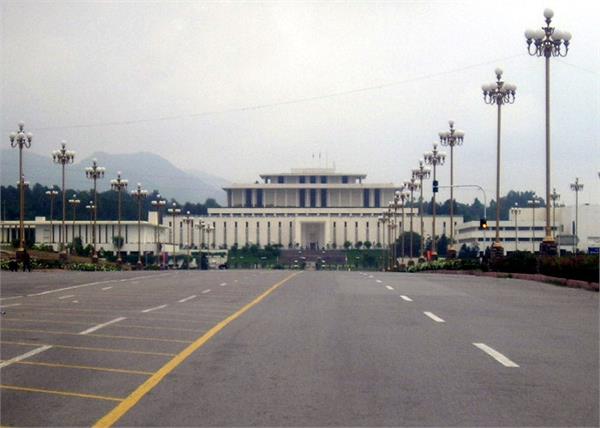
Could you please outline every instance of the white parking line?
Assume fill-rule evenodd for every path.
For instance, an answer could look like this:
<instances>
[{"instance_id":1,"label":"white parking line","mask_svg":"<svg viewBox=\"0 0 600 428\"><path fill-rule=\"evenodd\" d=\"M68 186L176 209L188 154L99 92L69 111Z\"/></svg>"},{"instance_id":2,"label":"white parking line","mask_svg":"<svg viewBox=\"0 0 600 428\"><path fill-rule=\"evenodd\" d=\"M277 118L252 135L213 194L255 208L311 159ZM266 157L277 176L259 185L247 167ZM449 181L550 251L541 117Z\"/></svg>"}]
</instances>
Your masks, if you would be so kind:
<instances>
[{"instance_id":1,"label":"white parking line","mask_svg":"<svg viewBox=\"0 0 600 428\"><path fill-rule=\"evenodd\" d=\"M198 296L195 295L193 295L182 299L177 302L179 303L183 303L193 299Z\"/></svg>"},{"instance_id":2,"label":"white parking line","mask_svg":"<svg viewBox=\"0 0 600 428\"><path fill-rule=\"evenodd\" d=\"M205 294L211 291L211 289L207 289L203 291L202 290L202 294Z\"/></svg>"},{"instance_id":3,"label":"white parking line","mask_svg":"<svg viewBox=\"0 0 600 428\"><path fill-rule=\"evenodd\" d=\"M102 290L104 291L114 288L111 286L107 287L103 287Z\"/></svg>"},{"instance_id":4,"label":"white parking line","mask_svg":"<svg viewBox=\"0 0 600 428\"><path fill-rule=\"evenodd\" d=\"M114 280L108 280L104 281L101 281L83 284L52 290L50 290L38 293L30 294L26 295L29 297L38 296L54 293L85 287L89 287L89 286L114 282Z\"/></svg>"},{"instance_id":5,"label":"white parking line","mask_svg":"<svg viewBox=\"0 0 600 428\"><path fill-rule=\"evenodd\" d=\"M21 298L24 296L11 296L13 297L8 297L0 298L0 301L7 300L12 300Z\"/></svg>"},{"instance_id":6,"label":"white parking line","mask_svg":"<svg viewBox=\"0 0 600 428\"><path fill-rule=\"evenodd\" d=\"M500 363L506 367L517 368L520 366L502 354L490 347L483 343L473 343L473 345L480 349L492 357Z\"/></svg>"},{"instance_id":7,"label":"white parking line","mask_svg":"<svg viewBox=\"0 0 600 428\"><path fill-rule=\"evenodd\" d=\"M399 296L404 300L410 302L414 301L410 298L404 295Z\"/></svg>"},{"instance_id":8,"label":"white parking line","mask_svg":"<svg viewBox=\"0 0 600 428\"><path fill-rule=\"evenodd\" d=\"M25 359L37 354L45 351L51 348L53 346L49 345L44 345L44 346L34 349L26 353L0 363L0 368L3 368L9 365L14 363Z\"/></svg>"},{"instance_id":9,"label":"white parking line","mask_svg":"<svg viewBox=\"0 0 600 428\"><path fill-rule=\"evenodd\" d=\"M0 306L0 310L1 309L12 307L20 306L23 304L19 303L16 303L12 304L4 305Z\"/></svg>"},{"instance_id":10,"label":"white parking line","mask_svg":"<svg viewBox=\"0 0 600 428\"><path fill-rule=\"evenodd\" d=\"M439 323L444 323L445 321L441 318L437 316L431 312L424 312L424 314L433 320Z\"/></svg>"},{"instance_id":11,"label":"white parking line","mask_svg":"<svg viewBox=\"0 0 600 428\"><path fill-rule=\"evenodd\" d=\"M140 311L143 313L147 313L156 310L161 309L167 306L167 304L166 304L158 306Z\"/></svg>"},{"instance_id":12,"label":"white parking line","mask_svg":"<svg viewBox=\"0 0 600 428\"><path fill-rule=\"evenodd\" d=\"M114 319L105 323L100 324L83 331L79 333L79 334L83 335L91 333L100 329L104 327L121 321L127 319L124 317L121 317Z\"/></svg>"},{"instance_id":13,"label":"white parking line","mask_svg":"<svg viewBox=\"0 0 600 428\"><path fill-rule=\"evenodd\" d=\"M228 284L224 282L220 284L221 287L225 286Z\"/></svg>"},{"instance_id":14,"label":"white parking line","mask_svg":"<svg viewBox=\"0 0 600 428\"><path fill-rule=\"evenodd\" d=\"M64 295L66 296L62 296L58 298L60 300L70 298L75 297L75 295Z\"/></svg>"},{"instance_id":15,"label":"white parking line","mask_svg":"<svg viewBox=\"0 0 600 428\"><path fill-rule=\"evenodd\" d=\"M376 279L377 284L378 283L382 283L382 281L378 279Z\"/></svg>"},{"instance_id":16,"label":"white parking line","mask_svg":"<svg viewBox=\"0 0 600 428\"><path fill-rule=\"evenodd\" d=\"M386 285L386 288L389 290L394 290L394 288L388 285Z\"/></svg>"}]
</instances>

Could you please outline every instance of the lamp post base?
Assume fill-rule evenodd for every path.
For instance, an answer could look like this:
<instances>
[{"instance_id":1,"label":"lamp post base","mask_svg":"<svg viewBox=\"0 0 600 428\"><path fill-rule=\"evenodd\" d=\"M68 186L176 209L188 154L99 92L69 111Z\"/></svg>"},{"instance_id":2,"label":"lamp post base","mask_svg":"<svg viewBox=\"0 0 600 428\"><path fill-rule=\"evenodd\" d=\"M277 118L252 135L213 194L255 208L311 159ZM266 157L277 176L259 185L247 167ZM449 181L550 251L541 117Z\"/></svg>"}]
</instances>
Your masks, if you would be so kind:
<instances>
[{"instance_id":1,"label":"lamp post base","mask_svg":"<svg viewBox=\"0 0 600 428\"><path fill-rule=\"evenodd\" d=\"M143 262L142 264L141 260L138 260L136 264L136 269L138 270L142 270L143 268Z\"/></svg>"},{"instance_id":2,"label":"lamp post base","mask_svg":"<svg viewBox=\"0 0 600 428\"><path fill-rule=\"evenodd\" d=\"M558 247L556 241L552 239L548 240L545 239L541 244L540 242L540 255L545 256L554 256L558 255Z\"/></svg>"},{"instance_id":3,"label":"lamp post base","mask_svg":"<svg viewBox=\"0 0 600 428\"><path fill-rule=\"evenodd\" d=\"M449 259L453 259L457 257L457 253L456 249L452 246L447 248L447 256L445 256Z\"/></svg>"},{"instance_id":4,"label":"lamp post base","mask_svg":"<svg viewBox=\"0 0 600 428\"><path fill-rule=\"evenodd\" d=\"M492 262L503 258L504 256L504 249L500 243L494 242L490 248L490 257Z\"/></svg>"},{"instance_id":5,"label":"lamp post base","mask_svg":"<svg viewBox=\"0 0 600 428\"><path fill-rule=\"evenodd\" d=\"M15 259L17 263L22 262L25 260L25 249L23 248L18 248L15 253Z\"/></svg>"},{"instance_id":6,"label":"lamp post base","mask_svg":"<svg viewBox=\"0 0 600 428\"><path fill-rule=\"evenodd\" d=\"M68 259L68 255L66 251L64 250L63 250L59 252L59 260L62 262L66 262Z\"/></svg>"},{"instance_id":7,"label":"lamp post base","mask_svg":"<svg viewBox=\"0 0 600 428\"><path fill-rule=\"evenodd\" d=\"M93 254L91 257L92 263L98 263L99 258L97 254Z\"/></svg>"}]
</instances>

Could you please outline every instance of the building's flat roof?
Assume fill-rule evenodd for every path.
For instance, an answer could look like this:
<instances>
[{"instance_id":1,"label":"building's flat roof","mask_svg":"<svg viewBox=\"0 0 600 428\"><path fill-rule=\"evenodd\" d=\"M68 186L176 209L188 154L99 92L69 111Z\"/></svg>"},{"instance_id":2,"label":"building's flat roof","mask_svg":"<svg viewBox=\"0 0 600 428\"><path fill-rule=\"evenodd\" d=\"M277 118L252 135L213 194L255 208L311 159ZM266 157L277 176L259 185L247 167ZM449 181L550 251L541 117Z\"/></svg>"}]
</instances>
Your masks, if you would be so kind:
<instances>
[{"instance_id":1,"label":"building's flat roof","mask_svg":"<svg viewBox=\"0 0 600 428\"><path fill-rule=\"evenodd\" d=\"M354 189L377 188L396 189L400 187L400 186L393 183L252 183L246 184L234 183L224 187L223 190L246 189L308 189L312 188L319 189Z\"/></svg>"}]
</instances>

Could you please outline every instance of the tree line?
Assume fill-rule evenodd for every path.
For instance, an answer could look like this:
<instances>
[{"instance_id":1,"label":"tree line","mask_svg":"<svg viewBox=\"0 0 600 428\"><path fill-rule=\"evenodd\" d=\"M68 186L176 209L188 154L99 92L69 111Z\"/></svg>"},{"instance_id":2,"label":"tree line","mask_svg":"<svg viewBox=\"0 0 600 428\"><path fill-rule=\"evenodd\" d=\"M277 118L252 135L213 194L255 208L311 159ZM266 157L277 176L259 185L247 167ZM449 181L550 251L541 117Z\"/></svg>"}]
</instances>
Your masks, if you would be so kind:
<instances>
[{"instance_id":1,"label":"tree line","mask_svg":"<svg viewBox=\"0 0 600 428\"><path fill-rule=\"evenodd\" d=\"M31 187L25 188L25 220L32 220L36 217L43 216L50 219L51 199L46 193L47 190L58 190L58 195L54 198L53 219L59 221L62 217L62 192L58 189L41 185L37 183ZM3 220L19 220L19 192L17 186L0 186L0 192L1 216ZM66 193L66 220L73 220L73 206L68 203L68 199L80 199L80 204L76 206L75 216L77 220L90 219L90 213L86 206L93 202L93 190L83 191L68 189ZM99 220L116 220L118 215L118 192L111 190L97 193L98 208L97 215ZM208 208L215 208L220 206L214 199L210 198L203 203L195 203L187 202L182 205L174 199L168 200L163 212L174 203L179 207L184 215L187 211L194 215L206 215ZM121 219L126 220L138 220L138 201L127 191L122 191L122 198ZM159 191L153 190L142 202L142 220L147 220L147 211L155 209L150 202L158 199Z\"/></svg>"}]
</instances>

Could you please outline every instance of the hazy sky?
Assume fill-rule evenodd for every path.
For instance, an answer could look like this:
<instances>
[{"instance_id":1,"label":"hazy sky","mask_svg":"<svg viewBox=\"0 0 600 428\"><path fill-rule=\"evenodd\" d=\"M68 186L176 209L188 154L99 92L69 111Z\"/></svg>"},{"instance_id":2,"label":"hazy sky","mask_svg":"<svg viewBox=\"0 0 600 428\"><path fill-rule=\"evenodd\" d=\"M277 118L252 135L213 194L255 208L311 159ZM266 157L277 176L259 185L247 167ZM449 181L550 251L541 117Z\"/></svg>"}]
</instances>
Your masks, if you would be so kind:
<instances>
[{"instance_id":1,"label":"hazy sky","mask_svg":"<svg viewBox=\"0 0 600 428\"><path fill-rule=\"evenodd\" d=\"M580 201L600 203L600 135L600 1L509 1L339 2L49 2L1 1L2 45L1 59L3 148L9 148L8 135L22 118L35 136L32 151L46 155L65 139L81 158L97 150L114 153L151 151L162 155L181 168L203 170L234 181L255 181L259 173L285 171L292 167L315 166L334 162L338 170L367 173L369 182L402 182L451 119L466 132L464 145L455 149L455 182L482 184L491 198L495 195L496 108L483 103L480 86L493 80L496 65L505 69L505 80L517 85L517 103L503 108L502 189L534 190L544 197L544 60L527 55L523 31L529 27L542 27L544 7L554 8L554 26L574 34L568 57L551 60L551 87L553 182L567 204L575 200L568 184L578 175L586 185ZM449 184L449 165L439 169L440 184ZM459 190L456 198L470 201L477 193Z\"/></svg>"}]
</instances>

